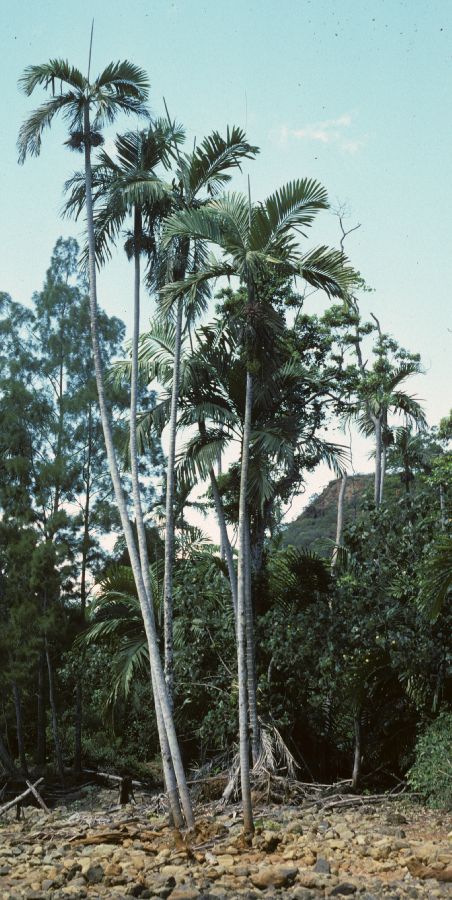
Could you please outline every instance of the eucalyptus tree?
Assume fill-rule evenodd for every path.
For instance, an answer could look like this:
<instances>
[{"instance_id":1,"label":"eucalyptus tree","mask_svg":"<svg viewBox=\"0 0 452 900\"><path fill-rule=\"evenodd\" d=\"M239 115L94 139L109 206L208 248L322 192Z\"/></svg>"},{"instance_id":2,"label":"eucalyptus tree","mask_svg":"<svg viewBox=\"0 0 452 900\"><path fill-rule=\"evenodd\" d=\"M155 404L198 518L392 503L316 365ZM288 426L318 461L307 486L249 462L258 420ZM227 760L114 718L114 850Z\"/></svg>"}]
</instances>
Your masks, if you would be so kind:
<instances>
[{"instance_id":1,"label":"eucalyptus tree","mask_svg":"<svg viewBox=\"0 0 452 900\"><path fill-rule=\"evenodd\" d=\"M275 267L284 274L302 277L315 287L323 288L330 295L341 295L347 281L342 254L323 246L303 255L297 246L296 233L310 227L318 211L328 207L326 191L314 180L301 180L287 185L272 195L263 203L254 205L243 195L231 194L212 201L202 209L183 210L170 216L166 223L163 240L167 246L174 238L202 240L217 246L223 252L221 257L209 256L199 271L187 277L183 283L173 282L162 290L163 302L170 306L185 294L192 295L203 285L221 276L238 277L246 285L246 325L243 343L246 363L246 381L241 459L239 510L237 619L237 651L239 694L239 726L241 785L245 832L250 833L254 830L251 798L247 696L246 647L247 496L252 422L254 377L253 372L253 321L259 310L259 297L255 290L259 274Z\"/></svg>"},{"instance_id":2,"label":"eucalyptus tree","mask_svg":"<svg viewBox=\"0 0 452 900\"><path fill-rule=\"evenodd\" d=\"M147 115L148 82L144 71L127 61L109 64L99 76L93 80L65 61L56 59L42 65L34 65L27 68L19 82L28 97L39 87L52 91L52 96L30 115L21 127L18 140L19 160L22 164L28 155L36 156L40 154L43 132L60 112L69 126L68 147L84 152L85 172L85 198L88 242L88 261L90 308L93 354L100 410L108 461L121 521L126 539L146 630L156 697L156 707L160 704L177 779L181 802L188 827L193 824L193 812L184 773L168 694L161 666L152 603L147 591L131 525L116 457L104 385L101 350L98 331L97 306L95 235L92 186L92 149L102 143L101 128L113 122L119 113ZM178 817L177 801L174 795L171 799L176 821ZM54 94L55 82L60 82L60 93Z\"/></svg>"}]
</instances>

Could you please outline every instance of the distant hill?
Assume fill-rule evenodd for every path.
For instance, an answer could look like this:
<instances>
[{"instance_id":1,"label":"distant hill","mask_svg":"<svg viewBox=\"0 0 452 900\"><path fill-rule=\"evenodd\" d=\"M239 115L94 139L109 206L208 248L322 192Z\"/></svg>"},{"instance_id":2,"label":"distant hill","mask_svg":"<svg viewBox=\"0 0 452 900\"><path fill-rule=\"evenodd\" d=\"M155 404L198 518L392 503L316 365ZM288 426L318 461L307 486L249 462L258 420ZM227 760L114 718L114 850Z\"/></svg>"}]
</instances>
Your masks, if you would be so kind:
<instances>
[{"instance_id":1,"label":"distant hill","mask_svg":"<svg viewBox=\"0 0 452 900\"><path fill-rule=\"evenodd\" d=\"M322 493L315 497L297 519L287 525L283 533L282 541L284 546L291 545L313 551L321 555L330 555L336 532L337 505L341 479L335 479L329 483ZM347 480L345 499L344 527L356 520L362 509L364 500L372 495L374 476L370 474L349 476Z\"/></svg>"}]
</instances>

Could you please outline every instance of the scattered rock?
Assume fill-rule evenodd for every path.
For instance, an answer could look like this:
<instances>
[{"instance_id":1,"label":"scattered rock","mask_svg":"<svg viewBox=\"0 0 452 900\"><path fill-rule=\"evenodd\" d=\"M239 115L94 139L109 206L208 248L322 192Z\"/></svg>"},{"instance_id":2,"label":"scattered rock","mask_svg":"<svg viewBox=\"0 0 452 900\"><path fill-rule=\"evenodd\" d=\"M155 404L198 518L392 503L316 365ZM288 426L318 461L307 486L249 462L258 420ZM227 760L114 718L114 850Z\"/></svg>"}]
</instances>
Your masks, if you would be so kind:
<instances>
[{"instance_id":1,"label":"scattered rock","mask_svg":"<svg viewBox=\"0 0 452 900\"><path fill-rule=\"evenodd\" d=\"M350 896L355 894L357 890L356 886L353 884L344 882L337 885L330 891L329 896Z\"/></svg>"},{"instance_id":2,"label":"scattered rock","mask_svg":"<svg viewBox=\"0 0 452 900\"><path fill-rule=\"evenodd\" d=\"M330 874L331 870L330 863L326 859L322 857L318 857L314 867L314 872L322 874Z\"/></svg>"},{"instance_id":3,"label":"scattered rock","mask_svg":"<svg viewBox=\"0 0 452 900\"><path fill-rule=\"evenodd\" d=\"M280 866L263 866L255 873L251 875L251 881L257 888L264 889L271 886L277 888L284 887L293 883L298 873L298 867Z\"/></svg>"},{"instance_id":4,"label":"scattered rock","mask_svg":"<svg viewBox=\"0 0 452 900\"><path fill-rule=\"evenodd\" d=\"M86 879L89 884L97 884L103 881L104 875L104 868L100 865L90 866L86 873Z\"/></svg>"}]
</instances>

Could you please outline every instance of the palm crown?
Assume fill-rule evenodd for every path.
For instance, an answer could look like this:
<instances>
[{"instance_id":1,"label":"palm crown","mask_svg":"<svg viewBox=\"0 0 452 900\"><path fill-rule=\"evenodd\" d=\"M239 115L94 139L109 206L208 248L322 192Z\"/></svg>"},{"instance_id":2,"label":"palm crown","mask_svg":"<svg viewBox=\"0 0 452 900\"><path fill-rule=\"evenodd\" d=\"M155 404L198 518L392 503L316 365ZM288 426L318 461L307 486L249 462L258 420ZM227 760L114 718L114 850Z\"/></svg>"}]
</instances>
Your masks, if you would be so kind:
<instances>
[{"instance_id":1,"label":"palm crown","mask_svg":"<svg viewBox=\"0 0 452 900\"><path fill-rule=\"evenodd\" d=\"M277 265L281 274L302 276L311 284L333 296L341 296L352 276L352 271L344 266L344 257L341 252L322 246L304 255L299 252L297 237L299 232L303 236L319 210L328 208L327 193L318 182L306 178L288 184L273 194L263 203L252 206L244 195L233 193L214 200L202 208L181 210L169 217L165 225L163 243L168 243L175 237L190 237L206 241L222 249L223 255L220 259L211 254L199 271L187 277L184 283L169 283L161 292L169 307L183 292L198 290L201 284L221 276L239 276L245 283L250 277L254 282L260 274Z\"/></svg>"},{"instance_id":2,"label":"palm crown","mask_svg":"<svg viewBox=\"0 0 452 900\"><path fill-rule=\"evenodd\" d=\"M119 111L141 115L148 113L145 105L148 95L149 82L143 70L128 61L110 63L93 82L65 60L55 59L41 65L33 65L27 68L19 81L19 85L26 95L30 96L38 86L52 91L52 96L32 113L21 127L18 140L19 162L23 164L27 155L38 156L41 149L42 135L45 129L50 126L55 115L59 112L68 123L71 136L67 144L80 149L89 138L91 145L98 145L101 141L98 131L104 126L113 122ZM89 136L86 127L87 120L89 124Z\"/></svg>"}]
</instances>

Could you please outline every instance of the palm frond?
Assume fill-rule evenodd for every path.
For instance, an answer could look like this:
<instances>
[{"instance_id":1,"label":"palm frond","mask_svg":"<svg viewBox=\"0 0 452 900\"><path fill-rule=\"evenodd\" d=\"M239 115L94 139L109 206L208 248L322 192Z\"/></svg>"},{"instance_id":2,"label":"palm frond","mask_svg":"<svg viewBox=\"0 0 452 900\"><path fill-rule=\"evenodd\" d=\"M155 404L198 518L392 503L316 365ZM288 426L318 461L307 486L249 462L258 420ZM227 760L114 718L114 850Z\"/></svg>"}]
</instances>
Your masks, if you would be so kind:
<instances>
[{"instance_id":1,"label":"palm frond","mask_svg":"<svg viewBox=\"0 0 452 900\"><path fill-rule=\"evenodd\" d=\"M288 232L311 224L318 210L328 208L327 191L316 181L309 178L288 183L253 209L250 233L249 245L251 249L269 252L275 252L281 245L281 239L287 236Z\"/></svg>"},{"instance_id":2,"label":"palm frond","mask_svg":"<svg viewBox=\"0 0 452 900\"><path fill-rule=\"evenodd\" d=\"M127 94L132 96L142 102L147 99L150 87L148 78L144 70L127 60L110 63L96 79L94 83L94 89L113 89L119 94Z\"/></svg>"},{"instance_id":3,"label":"palm frond","mask_svg":"<svg viewBox=\"0 0 452 900\"><path fill-rule=\"evenodd\" d=\"M186 296L189 302L191 298L196 298L200 286L215 280L221 277L233 277L236 273L234 267L226 262L219 260L210 255L207 264L205 268L199 272L188 275L183 281L171 282L163 287L159 292L160 298L160 307L163 315L168 314L176 301L181 297Z\"/></svg>"},{"instance_id":4,"label":"palm frond","mask_svg":"<svg viewBox=\"0 0 452 900\"><path fill-rule=\"evenodd\" d=\"M76 95L71 93L60 96L55 96L45 102L30 114L20 128L17 144L19 155L18 160L20 164L23 164L28 154L32 156L39 156L42 143L42 135L45 129L50 126L55 115L62 110L70 116L72 123L74 118L74 106L78 101Z\"/></svg>"},{"instance_id":5,"label":"palm frond","mask_svg":"<svg viewBox=\"0 0 452 900\"><path fill-rule=\"evenodd\" d=\"M55 82L62 82L68 85L75 90L81 92L85 89L86 83L86 79L79 70L69 64L68 60L58 59L53 59L47 63L39 65L32 65L26 68L18 83L21 90L28 96L32 94L36 87L42 86L46 89L51 84L55 89Z\"/></svg>"},{"instance_id":6,"label":"palm frond","mask_svg":"<svg viewBox=\"0 0 452 900\"><path fill-rule=\"evenodd\" d=\"M183 158L180 162L180 176L186 188L190 198L194 198L200 190L205 189L211 196L215 196L231 178L229 169L239 167L243 159L252 159L259 151L258 147L251 145L247 142L245 132L237 126L228 128L225 139L216 131L205 138L192 154Z\"/></svg>"},{"instance_id":7,"label":"palm frond","mask_svg":"<svg viewBox=\"0 0 452 900\"><path fill-rule=\"evenodd\" d=\"M325 291L328 296L334 296L343 297L355 275L354 271L346 266L342 252L322 246L301 257L297 265L299 274L311 285Z\"/></svg>"}]
</instances>

